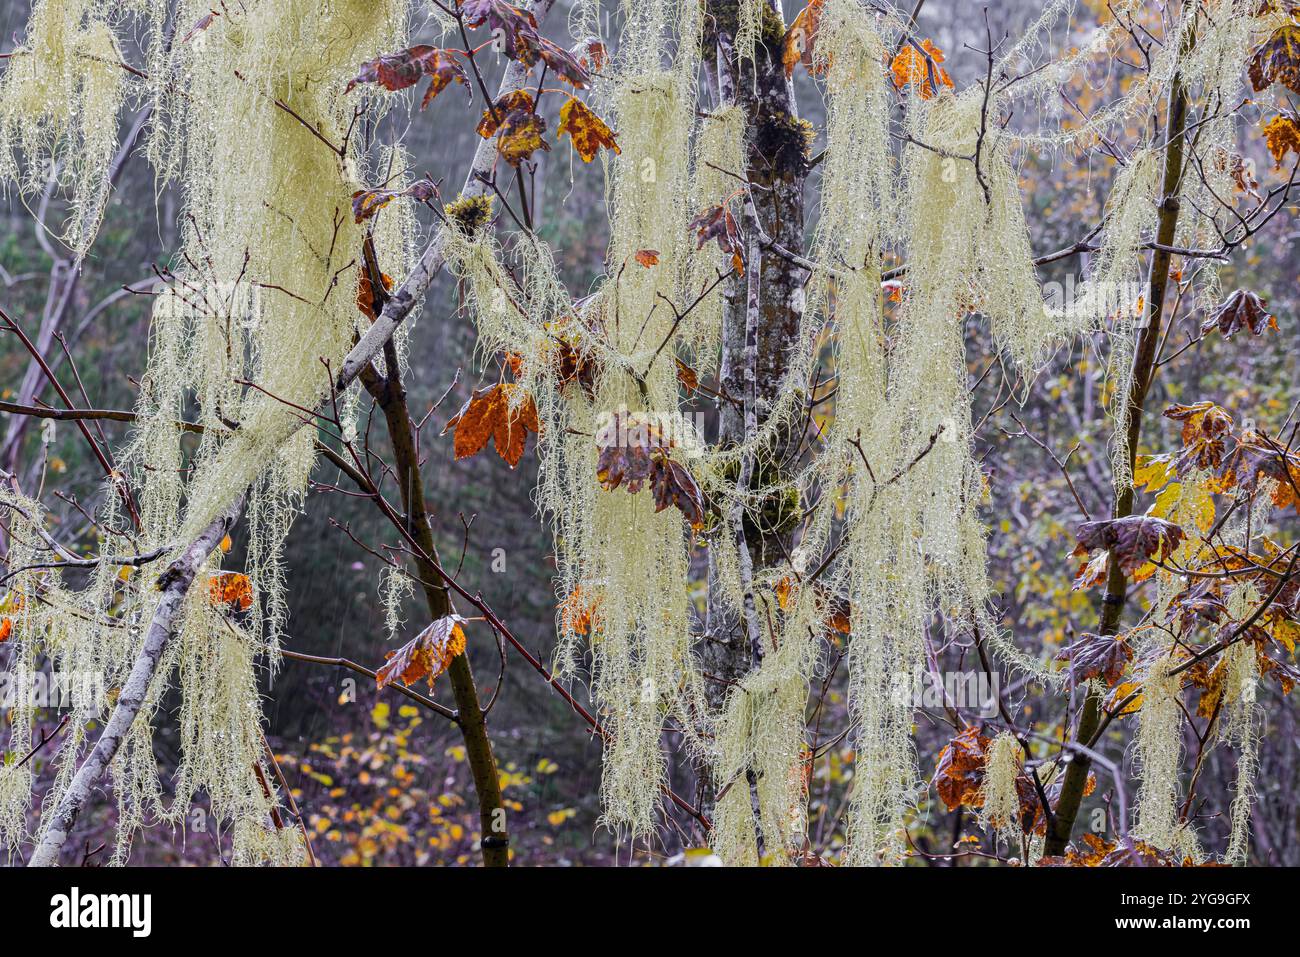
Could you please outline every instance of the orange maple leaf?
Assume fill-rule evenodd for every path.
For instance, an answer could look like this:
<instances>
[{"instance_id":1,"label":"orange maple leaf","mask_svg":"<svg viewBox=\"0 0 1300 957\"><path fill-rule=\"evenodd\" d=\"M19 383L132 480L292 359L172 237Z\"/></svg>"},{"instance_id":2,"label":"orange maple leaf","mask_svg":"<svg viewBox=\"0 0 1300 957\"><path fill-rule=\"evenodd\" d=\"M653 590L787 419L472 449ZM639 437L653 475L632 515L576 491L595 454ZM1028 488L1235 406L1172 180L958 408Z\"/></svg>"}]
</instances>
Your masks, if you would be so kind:
<instances>
[{"instance_id":1,"label":"orange maple leaf","mask_svg":"<svg viewBox=\"0 0 1300 957\"><path fill-rule=\"evenodd\" d=\"M210 577L208 597L213 605L226 605L240 611L246 611L252 606L253 596L251 583L245 574L233 572L221 572Z\"/></svg>"},{"instance_id":2,"label":"orange maple leaf","mask_svg":"<svg viewBox=\"0 0 1300 957\"><path fill-rule=\"evenodd\" d=\"M532 95L524 90L518 90L496 99L492 109L485 110L475 131L483 138L487 139L496 134L507 117L512 113L518 111L533 112L534 102Z\"/></svg>"},{"instance_id":3,"label":"orange maple leaf","mask_svg":"<svg viewBox=\"0 0 1300 957\"><path fill-rule=\"evenodd\" d=\"M599 594L591 595L584 591L580 584L562 602L560 608L561 625L563 630L574 634L587 635L600 631L601 625L599 609L604 598Z\"/></svg>"},{"instance_id":4,"label":"orange maple leaf","mask_svg":"<svg viewBox=\"0 0 1300 957\"><path fill-rule=\"evenodd\" d=\"M955 737L942 749L938 758L933 782L939 795L950 811L962 806L977 808L983 805L982 789L988 756L987 751L992 739L980 733L978 727L970 726Z\"/></svg>"},{"instance_id":5,"label":"orange maple leaf","mask_svg":"<svg viewBox=\"0 0 1300 957\"><path fill-rule=\"evenodd\" d=\"M786 78L791 77L796 64L802 62L810 72L817 72L814 67L815 47L825 0L810 0L809 4L794 18L784 38L782 57Z\"/></svg>"},{"instance_id":6,"label":"orange maple leaf","mask_svg":"<svg viewBox=\"0 0 1300 957\"><path fill-rule=\"evenodd\" d=\"M1300 129L1297 125L1297 119L1294 114L1280 113L1264 125L1266 144L1275 161L1276 166L1280 167L1287 154L1294 151L1300 159Z\"/></svg>"},{"instance_id":7,"label":"orange maple leaf","mask_svg":"<svg viewBox=\"0 0 1300 957\"><path fill-rule=\"evenodd\" d=\"M447 424L442 433L454 431L453 447L456 460L470 457L481 451L491 438L494 442L498 455L513 468L517 466L524 452L528 431L538 433L540 429L535 403L531 395L518 384L501 383L473 394L460 410Z\"/></svg>"},{"instance_id":8,"label":"orange maple leaf","mask_svg":"<svg viewBox=\"0 0 1300 957\"><path fill-rule=\"evenodd\" d=\"M376 685L379 690L397 681L407 686L426 678L429 686L433 687L434 680L448 668L454 658L465 651L467 639L461 626L468 620L455 614L434 621L409 642L396 650L385 655L387 663L376 672Z\"/></svg>"},{"instance_id":9,"label":"orange maple leaf","mask_svg":"<svg viewBox=\"0 0 1300 957\"><path fill-rule=\"evenodd\" d=\"M916 84L923 100L934 96L936 84L952 88L954 83L941 65L945 59L944 53L928 39L924 39L918 49L914 43L906 42L893 59L890 68L895 89L901 89L911 84Z\"/></svg>"}]
</instances>

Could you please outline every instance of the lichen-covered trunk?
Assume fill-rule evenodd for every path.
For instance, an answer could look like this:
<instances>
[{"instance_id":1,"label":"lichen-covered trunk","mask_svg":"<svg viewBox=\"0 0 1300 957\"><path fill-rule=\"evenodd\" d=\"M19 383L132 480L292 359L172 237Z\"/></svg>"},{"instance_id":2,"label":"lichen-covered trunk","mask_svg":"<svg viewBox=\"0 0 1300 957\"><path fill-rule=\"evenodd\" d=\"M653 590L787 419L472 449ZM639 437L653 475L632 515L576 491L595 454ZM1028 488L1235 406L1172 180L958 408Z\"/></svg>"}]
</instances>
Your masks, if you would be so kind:
<instances>
[{"instance_id":1,"label":"lichen-covered trunk","mask_svg":"<svg viewBox=\"0 0 1300 957\"><path fill-rule=\"evenodd\" d=\"M798 117L793 88L784 71L781 54L785 27L780 0L767 0L752 61L737 61L733 42L739 28L736 0L708 0L705 43L708 68L718 70L722 98L734 101L745 112L747 135L746 170L732 172L749 177L753 205L765 240L785 250L801 251L804 245L804 185L808 170L806 126ZM781 388L803 311L805 270L776 254L764 254L759 267L760 304L755 377L755 397L759 423ZM711 562L706 634L699 647L699 659L706 676L706 693L712 713L719 713L730 688L753 667L753 654L737 609L721 596ZM720 443L739 444L745 435L740 397L745 394L746 280L733 279L727 286L720 374L724 394L737 400L721 402ZM745 526L755 572L785 559L776 527L746 519ZM776 447L759 456L752 469L751 488L770 484L786 450ZM698 777L697 798L705 817L712 816L716 783L706 769Z\"/></svg>"}]
</instances>

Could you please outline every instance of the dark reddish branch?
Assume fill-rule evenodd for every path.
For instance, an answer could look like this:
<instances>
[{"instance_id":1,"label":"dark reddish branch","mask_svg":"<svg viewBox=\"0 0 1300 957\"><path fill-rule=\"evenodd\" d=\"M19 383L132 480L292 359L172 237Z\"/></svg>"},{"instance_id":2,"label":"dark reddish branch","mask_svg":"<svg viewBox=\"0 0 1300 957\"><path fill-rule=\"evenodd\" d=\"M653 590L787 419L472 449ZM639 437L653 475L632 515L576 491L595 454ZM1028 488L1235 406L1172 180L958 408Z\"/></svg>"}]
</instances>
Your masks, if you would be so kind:
<instances>
[{"instance_id":1,"label":"dark reddish branch","mask_svg":"<svg viewBox=\"0 0 1300 957\"><path fill-rule=\"evenodd\" d=\"M75 416L78 428L89 445L95 457L119 494L136 527L140 528L140 521L134 500L124 477L117 470L108 453L99 444L82 418ZM75 412L77 407L43 356L18 323L0 308L0 316L18 338L46 378L53 387L69 411Z\"/></svg>"}]
</instances>

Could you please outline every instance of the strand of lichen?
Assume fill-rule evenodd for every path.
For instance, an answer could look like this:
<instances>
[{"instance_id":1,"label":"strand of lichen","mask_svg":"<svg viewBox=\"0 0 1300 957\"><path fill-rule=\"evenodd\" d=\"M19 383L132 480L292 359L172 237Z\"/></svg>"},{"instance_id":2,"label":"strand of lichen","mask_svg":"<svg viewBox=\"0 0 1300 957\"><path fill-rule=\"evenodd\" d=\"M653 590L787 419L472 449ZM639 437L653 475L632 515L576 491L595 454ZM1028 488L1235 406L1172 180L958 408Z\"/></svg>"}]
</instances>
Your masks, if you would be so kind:
<instances>
[{"instance_id":1,"label":"strand of lichen","mask_svg":"<svg viewBox=\"0 0 1300 957\"><path fill-rule=\"evenodd\" d=\"M1179 824L1178 817L1179 769L1182 752L1181 727L1183 712L1180 704L1181 678L1169 673L1177 663L1167 654L1157 651L1147 668L1142 688L1142 706L1133 747L1134 763L1140 777L1133 835L1157 847L1168 848L1174 845Z\"/></svg>"},{"instance_id":2,"label":"strand of lichen","mask_svg":"<svg viewBox=\"0 0 1300 957\"><path fill-rule=\"evenodd\" d=\"M247 570L256 599L237 626L203 584L221 568L215 556L188 600L183 624L160 665L160 676L176 675L180 687L181 759L172 800L166 803L152 744L153 724L169 681L158 679L110 769L119 808L115 862L125 862L135 830L154 819L181 822L199 790L208 792L214 828L233 823L234 861L248 864L270 851L279 862L296 858L298 838L269 828L270 801L252 770L263 758L255 668L261 662L273 668L286 610L281 552L288 527L301 505L313 452L308 431L285 443L296 421L279 399L314 407L329 379L319 359L340 357L361 322L353 293L362 232L350 216L350 194L362 186L364 160L344 160L320 140L343 144L352 110L341 91L359 62L392 48L404 30L405 2L387 0L379 10L361 0L260 0L218 19L194 42L176 45L150 74L159 79L151 152L163 177L179 172L185 198L184 269L157 296L135 430L112 483L129 482L140 508L140 548L173 546L201 516L250 483ZM54 574L33 582L43 597L22 633L40 637L54 667L101 675L105 688L119 687L137 655L154 602L145 576L119 576L117 567L101 565L81 592L65 591ZM84 12L85 5L45 0L28 35L50 35L51 10L64 15L64 37L94 34L103 54L87 82L54 72L43 83L107 83L122 70L101 71L108 49L107 20ZM54 759L56 774L45 804L57 801L70 782L90 723L103 718L107 699L79 705ZM385 210L374 232L382 263L396 274L405 269L413 247L410 213L399 203ZM7 843L19 838L9 778L6 774L0 812ZM121 528L124 518L117 494L105 495L103 527ZM207 5L184 0L174 14L178 22L198 22ZM407 161L396 154L379 158L394 183L406 176ZM106 139L109 115L102 113L99 127L83 126L82 140ZM193 416L204 430L196 437L176 425ZM151 18L156 11L139 3L120 7ZM83 155L107 168L104 153L82 148ZM278 399L240 385L240 379L256 382ZM16 87L12 71L4 82L8 105Z\"/></svg>"},{"instance_id":3,"label":"strand of lichen","mask_svg":"<svg viewBox=\"0 0 1300 957\"><path fill-rule=\"evenodd\" d=\"M996 833L1013 848L1018 844L1021 833L1021 808L1017 783L1024 762L1024 752L1019 742L1013 734L1004 731L998 734L989 746L984 782L981 788L981 800L980 818L983 825Z\"/></svg>"},{"instance_id":4,"label":"strand of lichen","mask_svg":"<svg viewBox=\"0 0 1300 957\"><path fill-rule=\"evenodd\" d=\"M110 172L118 141L118 116L127 92L128 73L122 68L119 46L107 18L117 11L80 0L38 0L33 7L24 44L7 58L8 67L0 83L0 183L16 182L26 195L42 191L50 179L69 199L69 215L58 236L79 258L85 255L98 230L107 200Z\"/></svg>"}]
</instances>

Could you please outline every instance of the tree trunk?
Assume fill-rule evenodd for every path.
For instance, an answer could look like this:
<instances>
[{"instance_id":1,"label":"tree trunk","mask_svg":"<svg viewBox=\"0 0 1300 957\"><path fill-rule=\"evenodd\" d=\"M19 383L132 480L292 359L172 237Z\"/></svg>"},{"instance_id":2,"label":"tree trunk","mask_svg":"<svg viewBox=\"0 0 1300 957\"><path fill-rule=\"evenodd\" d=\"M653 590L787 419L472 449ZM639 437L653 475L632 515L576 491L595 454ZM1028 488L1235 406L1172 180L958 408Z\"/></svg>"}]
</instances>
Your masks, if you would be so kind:
<instances>
[{"instance_id":1,"label":"tree trunk","mask_svg":"<svg viewBox=\"0 0 1300 957\"><path fill-rule=\"evenodd\" d=\"M780 0L768 0L752 62L736 60L733 42L738 28L738 4L732 0L707 0L705 39L706 67L718 70L722 99L736 102L745 112L747 134L747 170L741 171L749 178L754 209L765 236L784 249L798 251L804 246L804 184L808 171L808 128L798 117L793 88L783 71L782 52L785 27ZM763 255L759 269L761 297L754 375L754 398L760 423L781 387L802 316L806 270L777 255ZM732 686L750 670L754 658L736 607L719 594L711 558L706 637L699 645L699 660L706 675L706 693L712 714L719 713ZM739 399L745 392L746 281L730 280L726 292L720 378L724 394ZM755 573L783 559L779 528L746 520L746 535ZM720 444L741 443L745 425L740 407L725 401L721 405ZM769 449L754 461L750 485L757 488L771 482L783 449ZM706 818L712 816L716 788L709 769L701 769L697 784L697 801ZM779 515L779 507L763 511Z\"/></svg>"}]
</instances>

